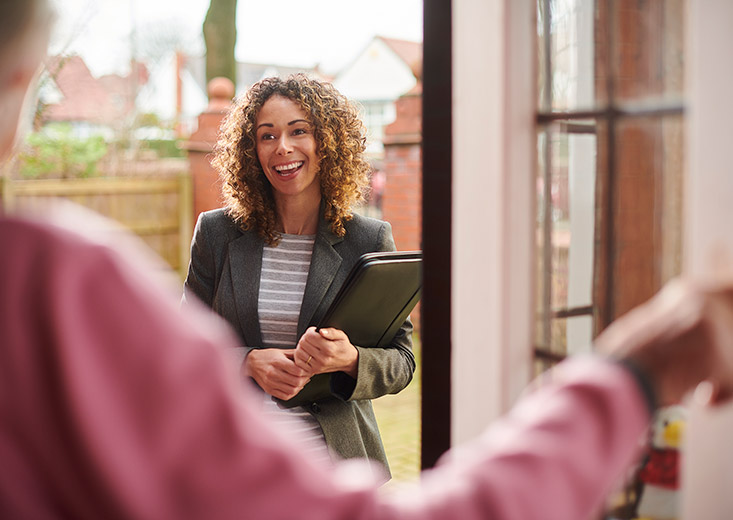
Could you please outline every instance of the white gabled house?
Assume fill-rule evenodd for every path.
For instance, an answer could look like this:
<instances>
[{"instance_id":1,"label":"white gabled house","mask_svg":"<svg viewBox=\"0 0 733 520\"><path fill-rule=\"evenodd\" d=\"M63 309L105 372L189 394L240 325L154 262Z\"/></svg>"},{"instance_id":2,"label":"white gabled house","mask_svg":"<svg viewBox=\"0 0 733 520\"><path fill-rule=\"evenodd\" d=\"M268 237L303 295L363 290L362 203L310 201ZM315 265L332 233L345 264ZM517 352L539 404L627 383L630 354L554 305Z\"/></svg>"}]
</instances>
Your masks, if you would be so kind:
<instances>
[{"instance_id":1,"label":"white gabled house","mask_svg":"<svg viewBox=\"0 0 733 520\"><path fill-rule=\"evenodd\" d=\"M414 87L421 76L422 62L422 43L375 36L357 57L336 75L333 81L334 86L347 97L360 103L363 107L363 119L369 132L368 153L375 158L381 158L383 151L382 142L384 127L395 120L395 101Z\"/></svg>"}]
</instances>

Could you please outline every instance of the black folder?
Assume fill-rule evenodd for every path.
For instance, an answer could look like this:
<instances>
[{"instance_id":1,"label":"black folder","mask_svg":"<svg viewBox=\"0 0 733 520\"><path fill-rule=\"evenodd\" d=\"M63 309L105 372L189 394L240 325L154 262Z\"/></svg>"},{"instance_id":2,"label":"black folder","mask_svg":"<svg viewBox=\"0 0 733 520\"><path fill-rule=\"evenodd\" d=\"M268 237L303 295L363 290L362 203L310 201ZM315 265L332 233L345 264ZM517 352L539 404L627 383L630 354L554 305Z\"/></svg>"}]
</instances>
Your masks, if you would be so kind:
<instances>
[{"instance_id":1,"label":"black folder","mask_svg":"<svg viewBox=\"0 0 733 520\"><path fill-rule=\"evenodd\" d=\"M352 344L364 347L381 347L389 345L404 322L420 299L422 284L422 251L395 251L363 254L350 272L329 308L318 323L317 328L333 327L345 331ZM287 401L280 401L283 406L290 407L315 401L332 395L330 389L330 374L320 374L313 377L299 394Z\"/></svg>"}]
</instances>

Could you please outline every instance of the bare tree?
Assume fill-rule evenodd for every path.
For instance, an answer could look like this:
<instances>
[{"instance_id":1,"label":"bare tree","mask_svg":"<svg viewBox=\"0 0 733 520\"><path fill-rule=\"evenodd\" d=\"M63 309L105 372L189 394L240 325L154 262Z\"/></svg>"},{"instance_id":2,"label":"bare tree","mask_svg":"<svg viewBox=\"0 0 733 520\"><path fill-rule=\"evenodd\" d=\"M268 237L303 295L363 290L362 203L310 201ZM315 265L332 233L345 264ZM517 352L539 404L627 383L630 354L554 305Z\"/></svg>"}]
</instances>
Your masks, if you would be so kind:
<instances>
[{"instance_id":1,"label":"bare tree","mask_svg":"<svg viewBox=\"0 0 733 520\"><path fill-rule=\"evenodd\" d=\"M234 53L236 38L236 14L237 0L210 0L210 5L203 24L203 31L206 48L206 72L207 82L216 77L221 76L226 77L236 84L236 63Z\"/></svg>"}]
</instances>

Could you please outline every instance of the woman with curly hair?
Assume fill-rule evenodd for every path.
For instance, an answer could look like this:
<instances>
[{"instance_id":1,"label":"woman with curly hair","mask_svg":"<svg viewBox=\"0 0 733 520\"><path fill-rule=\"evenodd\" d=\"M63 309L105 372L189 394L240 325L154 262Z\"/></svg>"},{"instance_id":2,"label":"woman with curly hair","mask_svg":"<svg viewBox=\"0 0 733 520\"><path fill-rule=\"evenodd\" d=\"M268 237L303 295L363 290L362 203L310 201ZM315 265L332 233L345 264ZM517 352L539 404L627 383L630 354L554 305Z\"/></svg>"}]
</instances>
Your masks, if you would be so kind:
<instances>
[{"instance_id":1,"label":"woman with curly hair","mask_svg":"<svg viewBox=\"0 0 733 520\"><path fill-rule=\"evenodd\" d=\"M389 346L353 345L344 331L326 327L317 331L314 326L327 309L356 261L363 253L395 250L390 224L353 213L353 206L363 200L368 184L370 167L364 157L365 131L355 106L331 85L300 74L285 79L267 78L252 86L242 98L237 100L222 124L212 163L222 178L225 207L200 214L195 230L183 300L194 294L233 325L242 342L236 362L243 376L251 377L264 394L264 411L278 421L324 459L367 457L389 468L370 400L405 388L413 376L415 362L411 347L412 324L407 320ZM294 399L315 374L329 374L326 394L310 400Z\"/></svg>"}]
</instances>

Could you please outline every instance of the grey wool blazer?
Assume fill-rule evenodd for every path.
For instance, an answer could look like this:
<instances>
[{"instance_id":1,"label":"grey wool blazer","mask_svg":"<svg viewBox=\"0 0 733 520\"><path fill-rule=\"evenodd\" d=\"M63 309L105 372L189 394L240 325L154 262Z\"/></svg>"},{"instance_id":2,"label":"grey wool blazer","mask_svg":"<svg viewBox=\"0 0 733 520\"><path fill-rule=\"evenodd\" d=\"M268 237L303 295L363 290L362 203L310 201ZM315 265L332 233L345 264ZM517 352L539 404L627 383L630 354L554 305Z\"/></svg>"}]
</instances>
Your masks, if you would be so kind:
<instances>
[{"instance_id":1,"label":"grey wool blazer","mask_svg":"<svg viewBox=\"0 0 733 520\"><path fill-rule=\"evenodd\" d=\"M249 350L262 346L257 304L264 242L255 231L243 231L221 208L202 213L197 222L191 247L191 259L184 287L184 301L194 295L227 320L238 334L242 343L235 361L240 366ZM411 382L415 367L411 337L413 324L407 319L388 348L378 348L367 345L354 345L359 352L357 380L340 371L331 375L332 396L304 406L320 424L330 450L343 458L365 457L380 462L389 471L386 457L370 400L386 394L398 393ZM310 326L315 325L330 305L355 262L363 253L395 250L390 224L356 214L345 225L346 233L343 238L334 234L325 220L321 218L315 242L298 324L298 337Z\"/></svg>"}]
</instances>

